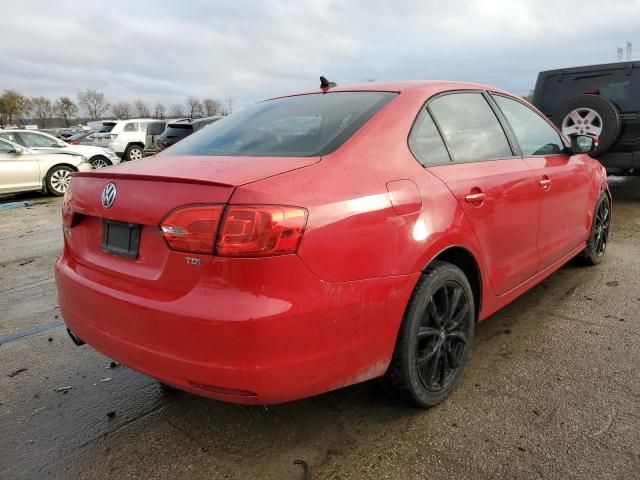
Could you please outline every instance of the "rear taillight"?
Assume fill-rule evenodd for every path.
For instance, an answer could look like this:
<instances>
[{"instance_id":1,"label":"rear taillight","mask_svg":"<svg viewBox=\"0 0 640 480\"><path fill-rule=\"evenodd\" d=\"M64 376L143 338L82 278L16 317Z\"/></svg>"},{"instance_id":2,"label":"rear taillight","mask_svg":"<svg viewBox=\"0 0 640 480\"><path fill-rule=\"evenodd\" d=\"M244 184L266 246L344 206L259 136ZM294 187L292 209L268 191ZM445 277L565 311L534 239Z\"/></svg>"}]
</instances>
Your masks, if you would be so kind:
<instances>
[{"instance_id":1,"label":"rear taillight","mask_svg":"<svg viewBox=\"0 0 640 480\"><path fill-rule=\"evenodd\" d=\"M181 208L171 213L161 224L161 229L168 244L174 250L197 253L213 253L218 224L223 210L223 206L217 205L195 205Z\"/></svg>"},{"instance_id":2,"label":"rear taillight","mask_svg":"<svg viewBox=\"0 0 640 480\"><path fill-rule=\"evenodd\" d=\"M173 250L196 253L216 254L221 256L236 257L256 257L296 253L307 223L307 212L304 208L285 206L235 205L224 207L220 205L195 205L183 207L172 212L161 224L161 229L168 244Z\"/></svg>"},{"instance_id":3,"label":"rear taillight","mask_svg":"<svg viewBox=\"0 0 640 480\"><path fill-rule=\"evenodd\" d=\"M106 138L110 140L113 140L117 139L118 135L116 134L110 134L106 135Z\"/></svg>"},{"instance_id":4,"label":"rear taillight","mask_svg":"<svg viewBox=\"0 0 640 480\"><path fill-rule=\"evenodd\" d=\"M79 145L81 143L77 140L66 140L66 144L67 143L75 145Z\"/></svg>"},{"instance_id":5,"label":"rear taillight","mask_svg":"<svg viewBox=\"0 0 640 480\"><path fill-rule=\"evenodd\" d=\"M221 256L230 256L251 257L275 255L294 253L297 249L305 229L307 220L307 212L303 208L284 206L232 206L227 207L217 240L216 253Z\"/></svg>"}]
</instances>

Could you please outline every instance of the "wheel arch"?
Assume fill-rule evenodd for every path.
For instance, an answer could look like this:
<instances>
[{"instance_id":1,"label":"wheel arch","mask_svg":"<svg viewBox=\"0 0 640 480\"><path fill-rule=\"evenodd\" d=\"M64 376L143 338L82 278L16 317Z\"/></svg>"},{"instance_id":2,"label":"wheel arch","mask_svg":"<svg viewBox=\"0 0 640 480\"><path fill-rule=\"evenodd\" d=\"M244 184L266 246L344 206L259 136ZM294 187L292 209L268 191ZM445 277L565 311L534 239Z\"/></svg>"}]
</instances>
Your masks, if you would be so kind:
<instances>
[{"instance_id":1,"label":"wheel arch","mask_svg":"<svg viewBox=\"0 0 640 480\"><path fill-rule=\"evenodd\" d=\"M433 262L438 261L446 262L454 265L462 270L469 281L474 297L475 313L476 323L478 320L482 305L483 288L481 271L478 261L472 253L466 247L455 245L446 248L433 257L423 269L424 272Z\"/></svg>"}]
</instances>

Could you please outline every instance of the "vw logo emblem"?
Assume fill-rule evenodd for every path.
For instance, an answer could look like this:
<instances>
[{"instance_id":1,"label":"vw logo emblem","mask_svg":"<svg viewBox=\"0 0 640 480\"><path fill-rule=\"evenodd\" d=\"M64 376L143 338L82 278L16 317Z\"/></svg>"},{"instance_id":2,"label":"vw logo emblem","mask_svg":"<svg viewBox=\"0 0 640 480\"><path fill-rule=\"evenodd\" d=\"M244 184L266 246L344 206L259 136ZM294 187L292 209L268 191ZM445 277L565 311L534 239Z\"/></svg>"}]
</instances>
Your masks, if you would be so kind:
<instances>
[{"instance_id":1,"label":"vw logo emblem","mask_svg":"<svg viewBox=\"0 0 640 480\"><path fill-rule=\"evenodd\" d=\"M107 209L111 208L115 200L117 191L116 190L116 185L111 182L104 187L102 194L102 199L101 197L103 207Z\"/></svg>"}]
</instances>

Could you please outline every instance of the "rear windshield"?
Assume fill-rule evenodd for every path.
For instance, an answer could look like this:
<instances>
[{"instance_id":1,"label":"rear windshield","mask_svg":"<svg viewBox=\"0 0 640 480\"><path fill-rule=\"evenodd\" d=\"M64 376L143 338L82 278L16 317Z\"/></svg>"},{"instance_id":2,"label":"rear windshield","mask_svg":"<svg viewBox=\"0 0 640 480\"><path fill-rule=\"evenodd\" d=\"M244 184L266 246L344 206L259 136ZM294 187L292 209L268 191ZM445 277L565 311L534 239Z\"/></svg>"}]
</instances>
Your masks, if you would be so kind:
<instances>
[{"instance_id":1,"label":"rear windshield","mask_svg":"<svg viewBox=\"0 0 640 480\"><path fill-rule=\"evenodd\" d=\"M190 124L170 124L163 133L162 136L166 138L181 138L186 136L190 134L193 130L193 126Z\"/></svg>"},{"instance_id":2,"label":"rear windshield","mask_svg":"<svg viewBox=\"0 0 640 480\"><path fill-rule=\"evenodd\" d=\"M326 155L339 147L369 119L394 97L396 93L384 92L334 92L326 94L313 94L288 97L261 102L205 127L166 151L165 155L250 156L315 156Z\"/></svg>"},{"instance_id":3,"label":"rear windshield","mask_svg":"<svg viewBox=\"0 0 640 480\"><path fill-rule=\"evenodd\" d=\"M98 133L106 133L111 132L116 123L103 123L102 127L98 130Z\"/></svg>"}]
</instances>

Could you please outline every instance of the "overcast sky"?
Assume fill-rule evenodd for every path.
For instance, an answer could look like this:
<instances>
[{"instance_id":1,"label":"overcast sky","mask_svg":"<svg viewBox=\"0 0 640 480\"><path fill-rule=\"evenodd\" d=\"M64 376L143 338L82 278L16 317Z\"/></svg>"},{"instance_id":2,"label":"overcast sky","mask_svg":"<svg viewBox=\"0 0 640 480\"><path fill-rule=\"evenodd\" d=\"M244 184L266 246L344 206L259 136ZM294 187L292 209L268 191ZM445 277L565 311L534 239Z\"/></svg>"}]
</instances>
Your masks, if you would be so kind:
<instances>
[{"instance_id":1,"label":"overcast sky","mask_svg":"<svg viewBox=\"0 0 640 480\"><path fill-rule=\"evenodd\" d=\"M241 106L262 98L317 87L320 73L341 84L378 80L411 79L446 79L484 82L524 95L534 86L538 70L616 61L616 48L631 40L640 55L640 0L585 0L469 1L443 0L349 1L310 0L272 1L152 0L117 1L18 0L3 3L0 33L0 89L13 88L26 95L73 96L84 87L103 91L110 102L140 98L152 103L161 99L166 105L183 101L189 95L232 98Z\"/></svg>"}]
</instances>

